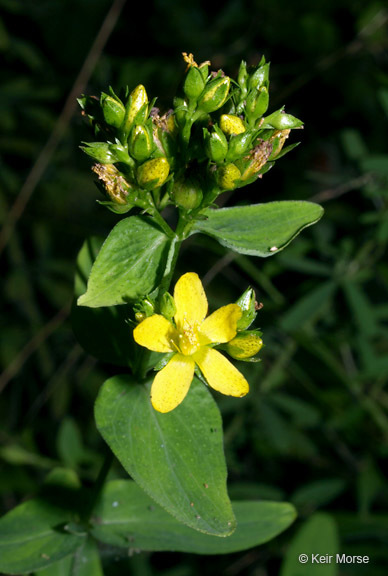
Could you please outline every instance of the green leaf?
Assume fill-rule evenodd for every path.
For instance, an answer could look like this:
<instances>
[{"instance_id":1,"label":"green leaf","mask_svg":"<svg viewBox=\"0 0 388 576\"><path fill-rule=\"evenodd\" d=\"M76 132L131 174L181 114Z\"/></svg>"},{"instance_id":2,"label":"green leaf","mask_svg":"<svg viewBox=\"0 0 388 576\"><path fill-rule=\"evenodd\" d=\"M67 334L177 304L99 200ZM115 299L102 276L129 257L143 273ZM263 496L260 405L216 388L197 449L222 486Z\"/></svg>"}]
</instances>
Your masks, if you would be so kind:
<instances>
[{"instance_id":1,"label":"green leaf","mask_svg":"<svg viewBox=\"0 0 388 576\"><path fill-rule=\"evenodd\" d=\"M296 516L292 506L286 503L249 501L233 503L233 507L237 520L237 527L234 533L227 538L216 538L184 526L158 506L131 481L115 480L107 484L94 511L92 521L92 535L97 539L109 545L153 551L176 551L203 554L224 554L244 550L271 540L290 525Z\"/></svg>"},{"instance_id":2,"label":"green leaf","mask_svg":"<svg viewBox=\"0 0 388 576\"><path fill-rule=\"evenodd\" d=\"M197 221L194 228L194 232L201 232L215 238L223 245L239 253L256 256L267 257L277 253L284 248L305 228L317 222L323 216L323 208L317 204L303 201L281 201L247 206L240 206L215 210L209 209L205 212L206 220Z\"/></svg>"},{"instance_id":3,"label":"green leaf","mask_svg":"<svg viewBox=\"0 0 388 576\"><path fill-rule=\"evenodd\" d=\"M72 556L68 556L65 558L47 568L35 573L35 576L103 576L103 575L99 553L95 542L90 538L85 540L83 545L78 548Z\"/></svg>"},{"instance_id":4,"label":"green leaf","mask_svg":"<svg viewBox=\"0 0 388 576\"><path fill-rule=\"evenodd\" d=\"M132 216L119 222L111 232L102 247L92 268L88 283L87 292L78 299L78 305L91 307L112 306L138 300L154 290L163 276L166 265L170 240L156 225L149 217L141 216Z\"/></svg>"},{"instance_id":5,"label":"green leaf","mask_svg":"<svg viewBox=\"0 0 388 576\"><path fill-rule=\"evenodd\" d=\"M70 515L63 509L43 499L34 499L21 504L0 519L0 571L9 574L28 573L45 567L57 561L74 552L83 542L83 536L68 533L63 527Z\"/></svg>"},{"instance_id":6,"label":"green leaf","mask_svg":"<svg viewBox=\"0 0 388 576\"><path fill-rule=\"evenodd\" d=\"M154 410L150 401L149 386L138 385L128 374L110 378L103 386L96 402L95 415L98 429L125 469L141 487L148 494L160 505L181 522L201 532L222 536L232 533L235 527L235 520L226 488L226 468L223 449L223 434L221 417L217 406L210 393L204 385L195 379L185 400L172 412L162 414Z\"/></svg>"},{"instance_id":7,"label":"green leaf","mask_svg":"<svg viewBox=\"0 0 388 576\"><path fill-rule=\"evenodd\" d=\"M126 322L129 315L129 306L94 308L79 306L74 302L71 313L72 328L78 341L87 352L102 361L121 366L132 366L135 358L135 348L132 336L132 331ZM75 279L75 296L79 296L86 291L88 277L103 243L103 239L96 237L90 237L84 243L78 255Z\"/></svg>"},{"instance_id":8,"label":"green leaf","mask_svg":"<svg viewBox=\"0 0 388 576\"><path fill-rule=\"evenodd\" d=\"M280 571L280 576L336 576L338 573L337 566L335 562L335 556L339 549L339 542L336 524L330 515L322 513L316 513L300 528L290 545ZM312 555L317 554L324 556L332 556L331 562L323 563L312 562ZM307 562L304 563L300 561L300 555L307 555Z\"/></svg>"}]
</instances>

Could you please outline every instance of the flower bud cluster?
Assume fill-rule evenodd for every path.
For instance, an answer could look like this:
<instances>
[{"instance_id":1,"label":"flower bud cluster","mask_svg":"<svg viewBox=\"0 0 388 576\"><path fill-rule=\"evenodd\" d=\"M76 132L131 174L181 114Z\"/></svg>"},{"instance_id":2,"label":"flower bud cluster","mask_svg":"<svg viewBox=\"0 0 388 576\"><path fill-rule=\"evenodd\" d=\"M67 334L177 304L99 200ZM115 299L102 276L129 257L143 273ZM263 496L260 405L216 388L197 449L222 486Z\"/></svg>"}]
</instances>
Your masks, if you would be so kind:
<instances>
[{"instance_id":1,"label":"flower bud cluster","mask_svg":"<svg viewBox=\"0 0 388 576\"><path fill-rule=\"evenodd\" d=\"M98 137L102 136L104 141L85 143L81 148L98 163L91 168L98 175L108 201L101 202L117 213L124 213L135 207L147 210L151 201L148 193L160 189L168 180L170 172L168 132L174 128L166 122L165 131L167 135L161 135L157 124L154 120L155 114L143 85L138 85L131 92L127 89L122 100L110 89L110 94L102 93L99 101L92 97L83 97L79 101L85 115L89 116Z\"/></svg>"},{"instance_id":2,"label":"flower bud cluster","mask_svg":"<svg viewBox=\"0 0 388 576\"><path fill-rule=\"evenodd\" d=\"M187 66L181 94L174 99L174 108L162 116L149 100L144 85L139 85L130 92L128 88L120 98L112 89L97 98L84 96L79 101L85 115L91 119L98 142L84 143L82 149L97 162L94 168L107 197L106 206L120 214L136 207L148 211L150 206L159 211L169 204L174 204L184 213L197 215L213 202L220 193L250 184L271 168L276 160L293 148L296 144L283 148L292 129L302 127L301 121L280 109L266 116L269 105L269 64L263 58L258 66L248 70L245 62L241 63L236 83L221 70L209 72L210 62L196 63L192 54L183 53Z\"/></svg>"}]
</instances>

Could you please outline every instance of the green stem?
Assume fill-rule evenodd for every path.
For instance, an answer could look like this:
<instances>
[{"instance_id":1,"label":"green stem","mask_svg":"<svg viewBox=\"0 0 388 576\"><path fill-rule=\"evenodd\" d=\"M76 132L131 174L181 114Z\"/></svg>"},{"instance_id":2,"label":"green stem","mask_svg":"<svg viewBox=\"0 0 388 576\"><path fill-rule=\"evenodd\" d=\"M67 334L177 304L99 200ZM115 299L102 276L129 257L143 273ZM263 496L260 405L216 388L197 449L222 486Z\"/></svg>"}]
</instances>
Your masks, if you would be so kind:
<instances>
[{"instance_id":1,"label":"green stem","mask_svg":"<svg viewBox=\"0 0 388 576\"><path fill-rule=\"evenodd\" d=\"M151 192L147 192L146 199L143 203L138 205L147 211L154 219L160 227L165 233L169 238L174 238L175 236L174 232L167 223L161 215L158 209L156 208L153 197Z\"/></svg>"},{"instance_id":2,"label":"green stem","mask_svg":"<svg viewBox=\"0 0 388 576\"><path fill-rule=\"evenodd\" d=\"M152 214L153 217L160 227L166 234L168 237L172 238L175 236L173 231L168 224L156 209L155 210Z\"/></svg>"},{"instance_id":3,"label":"green stem","mask_svg":"<svg viewBox=\"0 0 388 576\"><path fill-rule=\"evenodd\" d=\"M176 228L174 240L173 239L167 264L167 273L164 277L160 285L159 292L162 293L169 290L172 278L174 273L178 258L180 249L182 242L186 239L193 224L192 222L187 221L184 212L180 210L179 215L178 223Z\"/></svg>"},{"instance_id":4,"label":"green stem","mask_svg":"<svg viewBox=\"0 0 388 576\"><path fill-rule=\"evenodd\" d=\"M168 272L167 273L162 280L159 289L159 295L169 290L171 282L175 269L179 254L181 244L183 240L176 236L172 243L168 260L167 264L167 268Z\"/></svg>"}]
</instances>

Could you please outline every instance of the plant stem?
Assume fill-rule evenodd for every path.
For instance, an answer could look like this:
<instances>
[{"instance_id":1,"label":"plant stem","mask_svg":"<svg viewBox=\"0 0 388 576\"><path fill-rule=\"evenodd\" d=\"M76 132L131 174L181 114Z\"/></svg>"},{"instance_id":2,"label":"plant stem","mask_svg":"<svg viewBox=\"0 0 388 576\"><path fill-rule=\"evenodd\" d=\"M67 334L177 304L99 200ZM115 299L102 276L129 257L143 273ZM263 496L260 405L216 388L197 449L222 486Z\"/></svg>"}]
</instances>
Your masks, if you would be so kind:
<instances>
[{"instance_id":1,"label":"plant stem","mask_svg":"<svg viewBox=\"0 0 388 576\"><path fill-rule=\"evenodd\" d=\"M163 294L165 292L169 290L171 282L175 269L179 254L181 243L182 245L182 240L176 236L172 243L169 255L166 269L168 270L167 274L164 277L161 282L159 289L159 294Z\"/></svg>"},{"instance_id":2,"label":"plant stem","mask_svg":"<svg viewBox=\"0 0 388 576\"><path fill-rule=\"evenodd\" d=\"M168 237L173 238L174 236L174 232L167 223L157 210L155 210L152 214L155 220Z\"/></svg>"},{"instance_id":3,"label":"plant stem","mask_svg":"<svg viewBox=\"0 0 388 576\"><path fill-rule=\"evenodd\" d=\"M146 199L141 205L154 219L160 227L165 233L169 238L173 238L175 236L174 232L167 223L161 215L155 204L153 197L151 192L147 192Z\"/></svg>"}]
</instances>

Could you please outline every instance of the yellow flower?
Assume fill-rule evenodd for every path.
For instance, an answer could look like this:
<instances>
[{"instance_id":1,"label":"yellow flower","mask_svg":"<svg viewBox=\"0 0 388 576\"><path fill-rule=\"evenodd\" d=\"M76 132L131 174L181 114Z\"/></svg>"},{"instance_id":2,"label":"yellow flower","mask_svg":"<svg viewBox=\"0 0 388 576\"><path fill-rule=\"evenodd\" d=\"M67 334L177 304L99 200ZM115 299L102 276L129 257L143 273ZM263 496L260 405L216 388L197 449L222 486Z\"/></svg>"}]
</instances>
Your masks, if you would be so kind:
<instances>
[{"instance_id":1,"label":"yellow flower","mask_svg":"<svg viewBox=\"0 0 388 576\"><path fill-rule=\"evenodd\" d=\"M148 317L134 329L134 339L140 345L153 351L165 353L174 353L165 367L157 373L151 388L151 403L158 412L166 413L177 407L184 399L193 380L195 365L199 367L208 384L214 389L226 395L241 397L248 393L249 385L244 377L224 355L212 348L216 344L227 343L237 335L237 323L243 313L237 304L230 304L219 309L207 317L208 303L202 284L197 274L188 272L180 278L176 284L174 292L176 311L173 324L162 315L156 314Z\"/></svg>"}]
</instances>

